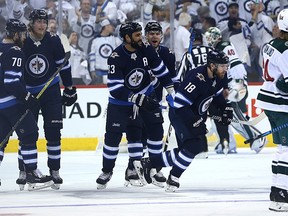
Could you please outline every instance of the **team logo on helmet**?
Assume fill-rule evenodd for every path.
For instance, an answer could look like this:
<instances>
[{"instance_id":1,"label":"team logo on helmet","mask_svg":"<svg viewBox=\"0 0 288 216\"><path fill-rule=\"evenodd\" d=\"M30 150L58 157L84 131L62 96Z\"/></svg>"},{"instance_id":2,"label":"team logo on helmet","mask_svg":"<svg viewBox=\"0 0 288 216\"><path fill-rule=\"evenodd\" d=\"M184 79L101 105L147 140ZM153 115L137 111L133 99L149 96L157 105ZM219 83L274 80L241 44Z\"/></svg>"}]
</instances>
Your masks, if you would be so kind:
<instances>
[{"instance_id":1,"label":"team logo on helmet","mask_svg":"<svg viewBox=\"0 0 288 216\"><path fill-rule=\"evenodd\" d=\"M31 56L30 56L27 61L26 65L26 69L31 76L34 77L39 78L45 76L46 72L47 73L49 66L49 64L45 56L41 54L36 54Z\"/></svg>"},{"instance_id":2,"label":"team logo on helmet","mask_svg":"<svg viewBox=\"0 0 288 216\"><path fill-rule=\"evenodd\" d=\"M144 69L140 68L135 68L137 69L133 69L127 76L127 82L126 82L129 88L132 89L137 89L141 83L143 79L145 71Z\"/></svg>"},{"instance_id":3,"label":"team logo on helmet","mask_svg":"<svg viewBox=\"0 0 288 216\"><path fill-rule=\"evenodd\" d=\"M106 58L108 58L111 54L113 50L113 47L109 44L102 44L99 49L99 53L101 57Z\"/></svg>"},{"instance_id":4,"label":"team logo on helmet","mask_svg":"<svg viewBox=\"0 0 288 216\"><path fill-rule=\"evenodd\" d=\"M93 26L89 25L90 24L86 24L82 26L81 27L81 36L85 38L91 38L93 36L94 32Z\"/></svg>"}]
</instances>

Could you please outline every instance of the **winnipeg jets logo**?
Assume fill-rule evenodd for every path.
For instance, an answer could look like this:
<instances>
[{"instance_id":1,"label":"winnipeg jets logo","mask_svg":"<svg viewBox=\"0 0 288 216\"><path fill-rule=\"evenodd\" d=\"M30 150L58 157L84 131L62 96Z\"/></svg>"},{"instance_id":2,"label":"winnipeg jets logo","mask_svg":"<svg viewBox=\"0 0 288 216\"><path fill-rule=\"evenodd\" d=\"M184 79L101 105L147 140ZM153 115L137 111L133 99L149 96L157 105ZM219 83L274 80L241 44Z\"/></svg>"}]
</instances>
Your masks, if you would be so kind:
<instances>
[{"instance_id":1,"label":"winnipeg jets logo","mask_svg":"<svg viewBox=\"0 0 288 216\"><path fill-rule=\"evenodd\" d=\"M109 44L104 44L100 46L99 51L100 56L104 58L108 58L111 54L113 50L113 47Z\"/></svg>"},{"instance_id":2,"label":"winnipeg jets logo","mask_svg":"<svg viewBox=\"0 0 288 216\"><path fill-rule=\"evenodd\" d=\"M204 75L200 73L197 73L197 78L201 81L207 82L206 81Z\"/></svg>"},{"instance_id":3,"label":"winnipeg jets logo","mask_svg":"<svg viewBox=\"0 0 288 216\"><path fill-rule=\"evenodd\" d=\"M113 52L110 57L113 58L119 57L119 54L117 52Z\"/></svg>"},{"instance_id":4,"label":"winnipeg jets logo","mask_svg":"<svg viewBox=\"0 0 288 216\"><path fill-rule=\"evenodd\" d=\"M93 36L94 32L93 26L92 26L88 24L85 24L81 26L81 36L85 38L89 38Z\"/></svg>"},{"instance_id":5,"label":"winnipeg jets logo","mask_svg":"<svg viewBox=\"0 0 288 216\"><path fill-rule=\"evenodd\" d=\"M227 14L228 10L228 7L227 3L223 2L218 2L217 4L216 2L215 8L216 9L214 9L216 13L220 16L225 16L223 15Z\"/></svg>"},{"instance_id":6,"label":"winnipeg jets logo","mask_svg":"<svg viewBox=\"0 0 288 216\"><path fill-rule=\"evenodd\" d=\"M213 97L211 96L209 97L204 99L200 104L198 110L199 114L202 115L207 111L213 99Z\"/></svg>"},{"instance_id":7,"label":"winnipeg jets logo","mask_svg":"<svg viewBox=\"0 0 288 216\"><path fill-rule=\"evenodd\" d=\"M49 66L48 62L45 56L44 56L40 54L37 54L30 56L27 61L26 65L26 69L31 76L37 78L42 77L47 73Z\"/></svg>"},{"instance_id":8,"label":"winnipeg jets logo","mask_svg":"<svg viewBox=\"0 0 288 216\"><path fill-rule=\"evenodd\" d=\"M132 53L131 56L131 60L132 58L135 62L137 58L137 57L136 53Z\"/></svg>"},{"instance_id":9,"label":"winnipeg jets logo","mask_svg":"<svg viewBox=\"0 0 288 216\"><path fill-rule=\"evenodd\" d=\"M142 81L144 76L145 71L141 68L137 68L133 70L127 75L127 82L126 82L129 87L129 88L134 89L138 88Z\"/></svg>"}]
</instances>

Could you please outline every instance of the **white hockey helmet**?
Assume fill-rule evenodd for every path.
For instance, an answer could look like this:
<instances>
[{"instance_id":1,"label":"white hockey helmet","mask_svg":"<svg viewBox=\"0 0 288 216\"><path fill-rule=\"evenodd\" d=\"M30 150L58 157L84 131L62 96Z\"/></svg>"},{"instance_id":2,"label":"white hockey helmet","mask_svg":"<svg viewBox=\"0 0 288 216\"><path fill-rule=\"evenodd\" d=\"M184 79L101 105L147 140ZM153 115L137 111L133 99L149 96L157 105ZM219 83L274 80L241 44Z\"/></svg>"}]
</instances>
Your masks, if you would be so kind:
<instances>
[{"instance_id":1,"label":"white hockey helmet","mask_svg":"<svg viewBox=\"0 0 288 216\"><path fill-rule=\"evenodd\" d=\"M204 35L207 41L208 45L208 46L213 47L215 47L217 43L222 37L220 29L219 29L216 27L210 27L205 33Z\"/></svg>"},{"instance_id":2,"label":"white hockey helmet","mask_svg":"<svg viewBox=\"0 0 288 216\"><path fill-rule=\"evenodd\" d=\"M283 9L278 15L277 19L277 23L280 30L287 32L288 32L288 9Z\"/></svg>"}]
</instances>

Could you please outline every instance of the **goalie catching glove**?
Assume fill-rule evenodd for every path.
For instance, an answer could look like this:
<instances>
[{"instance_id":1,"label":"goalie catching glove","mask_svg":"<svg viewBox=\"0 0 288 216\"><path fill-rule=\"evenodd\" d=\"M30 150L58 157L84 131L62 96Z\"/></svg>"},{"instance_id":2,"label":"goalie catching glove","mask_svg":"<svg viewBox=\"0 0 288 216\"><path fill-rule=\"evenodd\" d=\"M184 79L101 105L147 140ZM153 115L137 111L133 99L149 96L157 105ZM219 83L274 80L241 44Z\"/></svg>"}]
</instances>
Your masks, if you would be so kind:
<instances>
[{"instance_id":1,"label":"goalie catching glove","mask_svg":"<svg viewBox=\"0 0 288 216\"><path fill-rule=\"evenodd\" d=\"M74 87L74 86L70 88L66 87L65 88L63 92L62 99L62 104L66 106L70 106L74 104L76 101L77 100L77 96L76 87Z\"/></svg>"},{"instance_id":2,"label":"goalie catching glove","mask_svg":"<svg viewBox=\"0 0 288 216\"><path fill-rule=\"evenodd\" d=\"M221 121L223 125L229 125L231 122L233 118L233 107L229 104L227 104L227 105L223 111Z\"/></svg>"},{"instance_id":3,"label":"goalie catching glove","mask_svg":"<svg viewBox=\"0 0 288 216\"><path fill-rule=\"evenodd\" d=\"M149 112L153 112L154 111L160 107L160 105L158 101L150 97L143 94L133 94L129 99L130 102L132 102L138 106Z\"/></svg>"}]
</instances>

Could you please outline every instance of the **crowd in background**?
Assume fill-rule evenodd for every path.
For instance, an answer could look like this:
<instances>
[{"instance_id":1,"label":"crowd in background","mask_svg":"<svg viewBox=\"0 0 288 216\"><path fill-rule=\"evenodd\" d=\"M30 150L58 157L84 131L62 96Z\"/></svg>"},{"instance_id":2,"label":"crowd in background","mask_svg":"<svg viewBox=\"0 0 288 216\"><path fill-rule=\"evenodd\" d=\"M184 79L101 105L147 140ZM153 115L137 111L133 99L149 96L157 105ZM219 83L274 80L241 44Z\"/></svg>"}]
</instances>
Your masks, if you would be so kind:
<instances>
[{"instance_id":1,"label":"crowd in background","mask_svg":"<svg viewBox=\"0 0 288 216\"><path fill-rule=\"evenodd\" d=\"M231 42L245 66L248 73L248 82L262 82L262 62L261 49L265 43L278 36L278 32L275 20L281 8L288 7L288 0L282 0L243 1L223 0L174 0L174 12L171 17L172 1L164 0L62 0L62 13L60 18L58 1L52 0L0 0L0 38L4 37L6 20L10 18L16 18L27 24L29 14L33 8L43 8L48 12L49 18L48 30L53 33L59 33L59 29L69 40L71 47L71 56L70 60L74 85L85 85L106 84L106 80L108 68L106 60L113 50L122 42L118 34L119 26L123 23L131 21L138 21L144 26L147 21L154 20L158 21L163 29L163 37L162 42L165 46L169 47L175 52L176 62L179 62L189 46L191 28L199 29L204 33L209 27L216 26L221 30L223 39ZM62 22L60 26L59 19Z\"/></svg>"}]
</instances>

